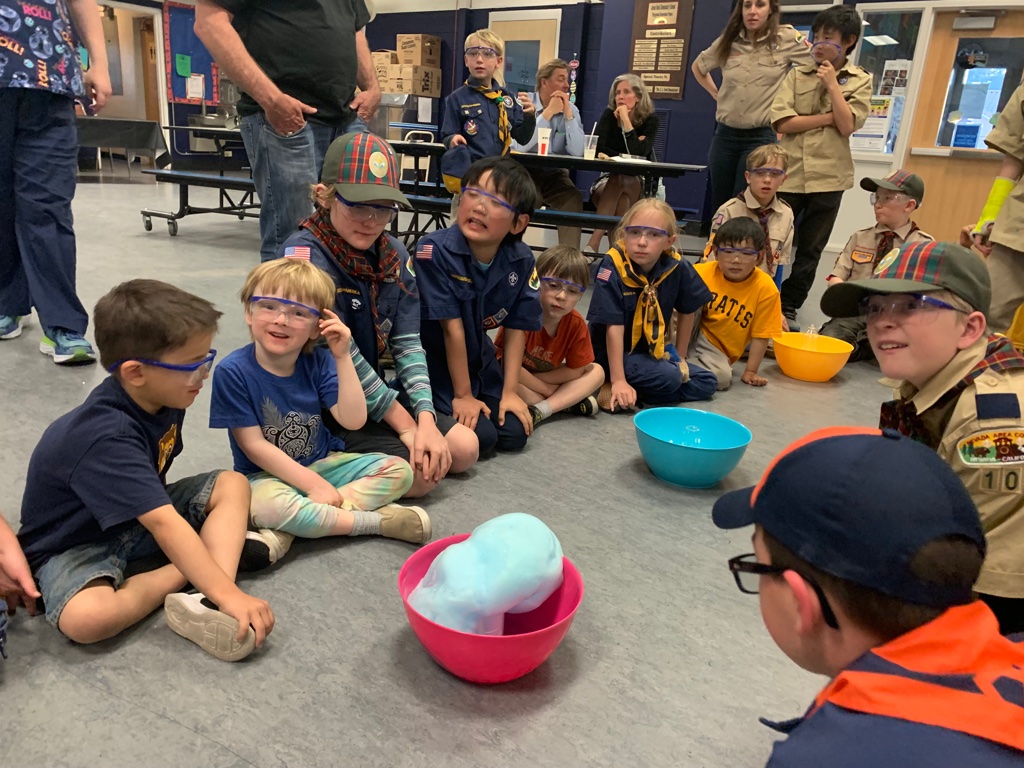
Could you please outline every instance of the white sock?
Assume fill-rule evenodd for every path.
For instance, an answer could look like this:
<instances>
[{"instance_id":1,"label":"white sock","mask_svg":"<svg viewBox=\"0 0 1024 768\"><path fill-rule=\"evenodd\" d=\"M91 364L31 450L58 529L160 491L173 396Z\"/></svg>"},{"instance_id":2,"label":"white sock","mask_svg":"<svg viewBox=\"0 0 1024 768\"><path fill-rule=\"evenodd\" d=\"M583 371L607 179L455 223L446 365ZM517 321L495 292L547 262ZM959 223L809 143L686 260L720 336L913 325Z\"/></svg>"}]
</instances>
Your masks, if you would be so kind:
<instances>
[{"instance_id":1,"label":"white sock","mask_svg":"<svg viewBox=\"0 0 1024 768\"><path fill-rule=\"evenodd\" d=\"M353 519L353 526L351 531L347 536L379 535L380 531L381 516L380 513L373 511L367 511L352 509Z\"/></svg>"},{"instance_id":2,"label":"white sock","mask_svg":"<svg viewBox=\"0 0 1024 768\"><path fill-rule=\"evenodd\" d=\"M545 399L533 405L533 407L538 410L543 418L547 418L551 416L553 412L552 408L548 400Z\"/></svg>"}]
</instances>

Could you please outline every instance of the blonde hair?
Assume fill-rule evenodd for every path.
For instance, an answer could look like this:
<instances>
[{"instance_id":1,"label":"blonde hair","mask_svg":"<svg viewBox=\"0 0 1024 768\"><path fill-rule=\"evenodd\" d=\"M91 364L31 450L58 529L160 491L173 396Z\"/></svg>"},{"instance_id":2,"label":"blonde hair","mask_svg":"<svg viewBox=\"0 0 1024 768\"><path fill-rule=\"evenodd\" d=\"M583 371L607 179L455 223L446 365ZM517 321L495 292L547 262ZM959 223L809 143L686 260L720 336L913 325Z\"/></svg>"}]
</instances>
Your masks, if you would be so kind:
<instances>
[{"instance_id":1,"label":"blonde hair","mask_svg":"<svg viewBox=\"0 0 1024 768\"><path fill-rule=\"evenodd\" d=\"M563 69L569 72L569 64L565 61L559 58L555 58L540 66L537 71L536 80L536 88L538 92L541 87L541 80L550 79L557 70Z\"/></svg>"},{"instance_id":2,"label":"blonde hair","mask_svg":"<svg viewBox=\"0 0 1024 768\"><path fill-rule=\"evenodd\" d=\"M648 209L653 209L663 216L665 220L665 228L670 238L668 250L673 250L678 231L674 210L659 198L646 198L638 201L625 213L615 229L613 236L613 241L618 242L624 239L625 230L639 213Z\"/></svg>"},{"instance_id":3,"label":"blonde hair","mask_svg":"<svg viewBox=\"0 0 1024 768\"><path fill-rule=\"evenodd\" d=\"M633 122L641 123L654 113L654 107L648 89L640 78L636 75L627 73L620 75L614 79L609 92L608 109L616 110L615 97L617 86L624 81L629 84L637 98L637 102L633 110Z\"/></svg>"},{"instance_id":4,"label":"blonde hair","mask_svg":"<svg viewBox=\"0 0 1024 768\"><path fill-rule=\"evenodd\" d=\"M775 143L771 143L756 147L748 156L746 163L746 170L751 171L757 168L767 167L768 163L774 161L778 163L782 170L787 170L789 164L790 156L787 150L780 145Z\"/></svg>"},{"instance_id":5,"label":"blonde hair","mask_svg":"<svg viewBox=\"0 0 1024 768\"><path fill-rule=\"evenodd\" d=\"M318 194L317 188L319 184L315 183L309 185L310 199L315 206L324 209L330 209L332 203L336 193L336 187L334 183L324 184L324 190Z\"/></svg>"},{"instance_id":6,"label":"blonde hair","mask_svg":"<svg viewBox=\"0 0 1024 768\"><path fill-rule=\"evenodd\" d=\"M336 286L328 274L307 260L299 258L279 258L259 265L249 273L240 292L240 298L248 314L250 304L258 287L263 294L287 298L312 306L321 312L325 309L333 309L335 302ZM303 347L303 353L311 353L317 344L316 339L310 339Z\"/></svg>"},{"instance_id":7,"label":"blonde hair","mask_svg":"<svg viewBox=\"0 0 1024 768\"><path fill-rule=\"evenodd\" d=\"M466 37L464 45L464 50L472 47L469 42L474 38L480 42L484 46L492 48L496 51L499 59L503 59L505 51L505 42L499 35L489 28L484 28L473 32ZM501 86L505 86L504 71L504 67L502 62L502 66L497 67L492 78Z\"/></svg>"},{"instance_id":8,"label":"blonde hair","mask_svg":"<svg viewBox=\"0 0 1024 768\"><path fill-rule=\"evenodd\" d=\"M558 245L547 249L538 257L536 267L539 277L553 277L571 281L588 288L590 275L588 261L577 248L566 245Z\"/></svg>"}]
</instances>

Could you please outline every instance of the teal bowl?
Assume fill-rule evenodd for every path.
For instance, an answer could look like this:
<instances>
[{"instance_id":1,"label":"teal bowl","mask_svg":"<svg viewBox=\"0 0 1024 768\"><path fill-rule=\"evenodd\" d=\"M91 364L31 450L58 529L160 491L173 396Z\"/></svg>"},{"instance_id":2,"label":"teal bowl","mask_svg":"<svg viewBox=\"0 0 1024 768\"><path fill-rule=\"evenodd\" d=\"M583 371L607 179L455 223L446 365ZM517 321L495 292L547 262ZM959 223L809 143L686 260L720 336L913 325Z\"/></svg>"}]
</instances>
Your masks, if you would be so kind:
<instances>
[{"instance_id":1,"label":"teal bowl","mask_svg":"<svg viewBox=\"0 0 1024 768\"><path fill-rule=\"evenodd\" d=\"M685 488L708 488L716 485L737 466L752 438L750 430L735 420L718 414L688 408L664 407L641 410L634 418L637 441L643 458L654 475L666 483Z\"/></svg>"}]
</instances>

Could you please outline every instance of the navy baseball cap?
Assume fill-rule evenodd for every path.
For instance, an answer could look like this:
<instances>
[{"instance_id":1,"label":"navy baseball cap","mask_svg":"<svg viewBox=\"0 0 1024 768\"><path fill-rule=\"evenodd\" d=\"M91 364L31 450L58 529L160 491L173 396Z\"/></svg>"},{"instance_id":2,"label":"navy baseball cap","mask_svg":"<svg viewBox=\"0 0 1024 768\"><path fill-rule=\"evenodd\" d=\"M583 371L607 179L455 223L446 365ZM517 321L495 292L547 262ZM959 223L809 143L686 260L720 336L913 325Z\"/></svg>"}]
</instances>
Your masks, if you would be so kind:
<instances>
[{"instance_id":1,"label":"navy baseball cap","mask_svg":"<svg viewBox=\"0 0 1024 768\"><path fill-rule=\"evenodd\" d=\"M911 562L925 544L942 537L961 536L975 543L983 555L987 547L977 508L956 474L935 452L893 430L835 427L815 431L789 446L773 460L756 486L723 494L713 506L713 521L722 530L757 524L798 557L825 572L908 603L943 608L969 603L975 598L970 588L923 582L910 569Z\"/></svg>"}]
</instances>

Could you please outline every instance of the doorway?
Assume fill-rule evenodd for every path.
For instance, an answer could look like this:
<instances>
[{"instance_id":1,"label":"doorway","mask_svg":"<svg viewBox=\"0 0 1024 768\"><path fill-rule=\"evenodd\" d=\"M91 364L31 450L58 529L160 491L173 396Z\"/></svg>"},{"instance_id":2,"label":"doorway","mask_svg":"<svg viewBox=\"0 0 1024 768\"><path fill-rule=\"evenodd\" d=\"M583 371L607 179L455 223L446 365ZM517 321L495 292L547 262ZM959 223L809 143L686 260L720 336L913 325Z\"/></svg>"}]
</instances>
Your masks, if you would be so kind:
<instances>
[{"instance_id":1,"label":"doorway","mask_svg":"<svg viewBox=\"0 0 1024 768\"><path fill-rule=\"evenodd\" d=\"M497 12L489 14L489 27L505 41L506 48L504 73L506 88L513 93L520 91L531 92L536 91L536 72L541 65L557 57L561 18L561 9L535 11Z\"/></svg>"}]
</instances>

